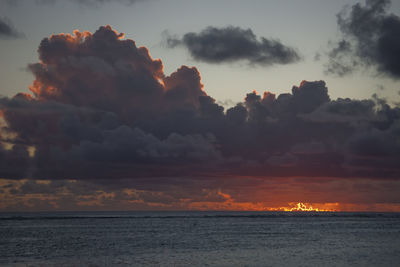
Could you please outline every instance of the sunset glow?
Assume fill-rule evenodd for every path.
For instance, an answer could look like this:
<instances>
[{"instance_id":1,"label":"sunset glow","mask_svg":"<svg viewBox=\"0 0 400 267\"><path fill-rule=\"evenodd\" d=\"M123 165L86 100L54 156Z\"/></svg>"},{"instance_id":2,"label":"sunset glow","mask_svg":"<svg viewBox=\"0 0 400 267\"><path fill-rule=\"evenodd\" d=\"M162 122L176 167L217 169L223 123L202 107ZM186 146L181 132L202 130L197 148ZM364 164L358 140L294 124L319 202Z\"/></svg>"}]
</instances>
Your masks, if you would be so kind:
<instances>
[{"instance_id":1,"label":"sunset glow","mask_svg":"<svg viewBox=\"0 0 400 267\"><path fill-rule=\"evenodd\" d=\"M400 261L400 0L277 1L119 0L0 0L0 266L264 266L394 266Z\"/></svg>"},{"instance_id":2,"label":"sunset glow","mask_svg":"<svg viewBox=\"0 0 400 267\"><path fill-rule=\"evenodd\" d=\"M335 209L333 208L336 207L340 204L338 203L330 203L321 205L319 206L323 206L319 208L317 207L313 207L311 204L307 203L300 202L296 203L289 203L288 207L271 208L268 210L272 211L276 211L295 212L328 212L339 211ZM330 208L327 207L332 207Z\"/></svg>"}]
</instances>

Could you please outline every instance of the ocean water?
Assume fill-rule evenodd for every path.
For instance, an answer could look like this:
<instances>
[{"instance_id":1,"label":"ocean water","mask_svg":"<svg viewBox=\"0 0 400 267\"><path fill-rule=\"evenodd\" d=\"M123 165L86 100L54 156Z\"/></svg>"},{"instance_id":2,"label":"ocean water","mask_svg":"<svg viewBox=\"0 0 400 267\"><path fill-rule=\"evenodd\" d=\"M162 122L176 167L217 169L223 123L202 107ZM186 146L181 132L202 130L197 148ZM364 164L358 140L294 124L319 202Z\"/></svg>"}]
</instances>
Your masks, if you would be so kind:
<instances>
[{"instance_id":1,"label":"ocean water","mask_svg":"<svg viewBox=\"0 0 400 267\"><path fill-rule=\"evenodd\" d=\"M400 213L308 213L257 212L65 212L63 213L0 213L0 266L400 266Z\"/></svg>"}]
</instances>

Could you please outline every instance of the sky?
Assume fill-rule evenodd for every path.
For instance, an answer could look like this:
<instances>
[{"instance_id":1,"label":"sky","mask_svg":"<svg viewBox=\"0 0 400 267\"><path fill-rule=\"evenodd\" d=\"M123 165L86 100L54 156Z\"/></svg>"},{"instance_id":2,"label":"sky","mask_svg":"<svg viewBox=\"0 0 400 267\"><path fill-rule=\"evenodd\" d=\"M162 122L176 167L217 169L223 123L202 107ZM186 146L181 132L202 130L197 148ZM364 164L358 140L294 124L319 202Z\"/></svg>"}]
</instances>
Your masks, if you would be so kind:
<instances>
[{"instance_id":1,"label":"sky","mask_svg":"<svg viewBox=\"0 0 400 267\"><path fill-rule=\"evenodd\" d=\"M385 0L350 1L257 1L107 0L0 0L0 211L79 210L277 210L303 202L319 209L349 211L359 210L400 211L400 63L400 2Z\"/></svg>"}]
</instances>

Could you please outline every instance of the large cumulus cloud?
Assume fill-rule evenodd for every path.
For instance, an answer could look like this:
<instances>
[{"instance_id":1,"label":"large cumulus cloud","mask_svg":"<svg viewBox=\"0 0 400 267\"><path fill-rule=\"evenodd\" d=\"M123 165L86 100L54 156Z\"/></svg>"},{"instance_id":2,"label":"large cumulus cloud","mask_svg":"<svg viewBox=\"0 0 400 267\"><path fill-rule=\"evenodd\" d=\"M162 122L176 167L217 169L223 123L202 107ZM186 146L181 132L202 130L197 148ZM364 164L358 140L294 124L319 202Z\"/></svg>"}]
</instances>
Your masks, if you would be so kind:
<instances>
[{"instance_id":1,"label":"large cumulus cloud","mask_svg":"<svg viewBox=\"0 0 400 267\"><path fill-rule=\"evenodd\" d=\"M337 19L338 25L343 37L329 53L329 60L326 70L329 73L333 73L341 76L349 74L355 69L366 67L373 67L380 73L396 79L400 78L400 16L389 12L390 0L366 0L364 5L359 3L352 6L350 10L345 9L337 15Z\"/></svg>"},{"instance_id":2,"label":"large cumulus cloud","mask_svg":"<svg viewBox=\"0 0 400 267\"><path fill-rule=\"evenodd\" d=\"M67 104L79 107L86 107L113 112L126 122L139 120L146 116L157 116L169 111L171 107L194 110L200 105L198 96L207 96L200 81L200 75L196 69L183 66L168 77L164 75L161 61L152 59L145 47L137 48L133 40L122 40L124 34L118 34L108 26L102 27L93 34L86 32L75 31L74 35L64 34L56 35L43 39L38 50L41 62L28 66L36 78L30 89L34 95L35 99Z\"/></svg>"},{"instance_id":3,"label":"large cumulus cloud","mask_svg":"<svg viewBox=\"0 0 400 267\"><path fill-rule=\"evenodd\" d=\"M243 29L239 27L235 27L231 26L223 28L218 28L210 26L198 33L191 32L184 34L182 38L178 38L170 36L166 40L169 47L183 46L187 48L192 56L195 60L213 63L219 63L241 61L246 61L252 65L263 65L286 64L293 63L299 61L301 57L295 49L283 44L278 40L263 38L258 39L251 29Z\"/></svg>"},{"instance_id":4,"label":"large cumulus cloud","mask_svg":"<svg viewBox=\"0 0 400 267\"><path fill-rule=\"evenodd\" d=\"M304 81L287 93L276 95L271 92L258 93L254 91L247 94L243 101L225 111L203 88L198 70L194 67L183 66L169 75L165 74L161 60L152 58L145 47L137 47L133 40L127 39L107 25L93 33L76 31L72 34L58 34L42 40L38 50L40 62L28 65L35 78L30 88L32 94L20 93L13 97L0 99L1 115L1 142L0 159L1 177L9 179L10 186L4 185L3 192L21 197L29 190L44 192L53 188L61 192L88 191L91 195L80 193L75 199L85 203L114 201L115 206L122 201L139 205L156 202L169 208L209 207L207 203L218 202L222 207L257 208L255 201L267 200L276 201L273 196L262 194L267 191L282 195L282 199L291 201L302 192L312 199L331 201L334 196L322 190L324 182L333 188L339 186L356 186L361 179L377 184L384 178L397 184L400 174L398 163L400 159L400 108L388 105L385 100L375 96L366 100L330 99L325 81ZM339 195L347 201L360 201L373 191L368 188L366 195ZM382 201L393 201L393 192L386 196L376 194L375 199ZM304 189L308 182L303 179L311 179L312 187ZM68 197L60 200L64 205L72 199ZM293 184L291 188L282 188L286 182ZM235 201L241 201L240 206L233 206Z\"/></svg>"},{"instance_id":5,"label":"large cumulus cloud","mask_svg":"<svg viewBox=\"0 0 400 267\"><path fill-rule=\"evenodd\" d=\"M103 169L103 162L107 162L111 165L122 163L127 169L121 176L137 176L135 170L140 168L158 170L149 164L167 165L220 158L220 152L215 149L213 132L206 131L205 124L199 133L189 124L174 130L174 124L181 124L186 120L191 121L199 117L209 117L218 113L222 115L222 110L211 97L207 96L200 81L200 75L196 68L183 66L169 76L164 75L161 61L152 59L145 47L136 47L135 42L131 40L123 40L123 36L106 25L93 33L75 31L73 35L67 34L54 35L43 40L38 49L40 62L28 66L35 76L35 80L30 87L32 95L20 93L11 99L1 98L2 113L7 126L3 128L3 132L14 133L13 140L6 140L22 145L35 147L36 151L35 157L30 160L38 177L55 178L61 172L63 178L74 175L78 177L86 177L76 172L85 168L94 169L90 177L95 177L102 172L95 172L96 168ZM64 170L66 166L74 166L70 174ZM109 166L105 169L109 171L114 167Z\"/></svg>"}]
</instances>

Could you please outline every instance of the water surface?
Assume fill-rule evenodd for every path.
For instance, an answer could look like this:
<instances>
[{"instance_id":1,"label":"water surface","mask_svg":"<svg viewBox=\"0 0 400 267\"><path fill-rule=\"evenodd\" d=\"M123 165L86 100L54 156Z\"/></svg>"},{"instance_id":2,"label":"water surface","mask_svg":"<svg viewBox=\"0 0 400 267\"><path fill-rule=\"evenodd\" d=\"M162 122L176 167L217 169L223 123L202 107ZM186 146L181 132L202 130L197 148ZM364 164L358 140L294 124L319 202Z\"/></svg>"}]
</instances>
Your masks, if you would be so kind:
<instances>
[{"instance_id":1,"label":"water surface","mask_svg":"<svg viewBox=\"0 0 400 267\"><path fill-rule=\"evenodd\" d=\"M189 266L283 266L400 266L400 213L308 213L258 212L63 212L61 213L0 213L0 266Z\"/></svg>"}]
</instances>

